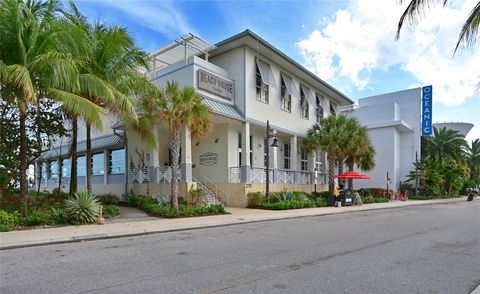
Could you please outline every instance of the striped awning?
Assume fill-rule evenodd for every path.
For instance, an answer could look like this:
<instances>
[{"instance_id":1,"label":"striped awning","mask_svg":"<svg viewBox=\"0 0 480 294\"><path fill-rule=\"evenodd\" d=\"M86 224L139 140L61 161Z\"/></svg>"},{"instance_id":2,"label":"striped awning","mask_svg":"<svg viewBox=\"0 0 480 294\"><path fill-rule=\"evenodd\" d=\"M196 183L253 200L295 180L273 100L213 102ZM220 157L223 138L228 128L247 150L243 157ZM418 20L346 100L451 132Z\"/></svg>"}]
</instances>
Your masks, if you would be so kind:
<instances>
[{"instance_id":1,"label":"striped awning","mask_svg":"<svg viewBox=\"0 0 480 294\"><path fill-rule=\"evenodd\" d=\"M104 149L110 147L117 147L123 144L122 140L123 133L119 131L119 135L113 134L92 138L91 140L92 150ZM70 144L66 144L56 147L44 152L40 157L40 159L46 159L60 157L68 156L70 149ZM77 153L81 153L86 152L86 141L81 141L77 143Z\"/></svg>"},{"instance_id":2,"label":"striped awning","mask_svg":"<svg viewBox=\"0 0 480 294\"><path fill-rule=\"evenodd\" d=\"M226 104L209 98L204 97L202 101L206 105L214 112L231 118L242 120L244 120L244 118L236 108L235 106Z\"/></svg>"}]
</instances>

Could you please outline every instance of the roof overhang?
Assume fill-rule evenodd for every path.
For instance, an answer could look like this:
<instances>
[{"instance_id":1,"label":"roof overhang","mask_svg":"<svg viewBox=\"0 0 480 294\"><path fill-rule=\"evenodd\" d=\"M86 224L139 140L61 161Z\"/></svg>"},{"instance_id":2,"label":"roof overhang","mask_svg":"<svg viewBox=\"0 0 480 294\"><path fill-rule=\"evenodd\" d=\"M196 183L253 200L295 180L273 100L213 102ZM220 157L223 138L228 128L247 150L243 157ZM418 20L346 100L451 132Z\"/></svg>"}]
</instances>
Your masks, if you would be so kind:
<instances>
[{"instance_id":1,"label":"roof overhang","mask_svg":"<svg viewBox=\"0 0 480 294\"><path fill-rule=\"evenodd\" d=\"M238 34L215 44L216 48L210 52L210 56L213 57L239 47L246 46L269 59L274 61L277 65L284 69L289 73L301 79L323 93L327 95L341 106L355 103L351 99L324 81L297 62L248 29Z\"/></svg>"}]
</instances>

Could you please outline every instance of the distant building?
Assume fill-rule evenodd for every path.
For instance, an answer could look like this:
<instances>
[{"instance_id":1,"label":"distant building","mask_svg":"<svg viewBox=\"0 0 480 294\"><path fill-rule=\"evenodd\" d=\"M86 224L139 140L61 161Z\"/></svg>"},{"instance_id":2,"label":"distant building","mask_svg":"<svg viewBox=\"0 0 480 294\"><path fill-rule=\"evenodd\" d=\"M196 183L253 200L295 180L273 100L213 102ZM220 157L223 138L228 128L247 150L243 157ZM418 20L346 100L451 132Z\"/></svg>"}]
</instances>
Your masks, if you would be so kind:
<instances>
[{"instance_id":1,"label":"distant building","mask_svg":"<svg viewBox=\"0 0 480 294\"><path fill-rule=\"evenodd\" d=\"M374 146L376 153L375 159L376 167L370 171L362 172L373 178L370 180L357 180L354 184L355 188L381 187L386 189L387 183L387 173L389 189L397 190L401 181L405 181L409 171L414 170L415 157L417 153L420 160L421 136L421 98L422 92L420 88L406 90L359 99L358 105L347 107L343 109L343 113L350 117L355 117L359 120L361 124L367 127L370 138Z\"/></svg>"},{"instance_id":2,"label":"distant building","mask_svg":"<svg viewBox=\"0 0 480 294\"><path fill-rule=\"evenodd\" d=\"M433 126L438 129L444 128L451 129L457 131L465 137L466 137L470 130L473 128L474 124L470 123L460 122L437 122L433 123Z\"/></svg>"}]
</instances>

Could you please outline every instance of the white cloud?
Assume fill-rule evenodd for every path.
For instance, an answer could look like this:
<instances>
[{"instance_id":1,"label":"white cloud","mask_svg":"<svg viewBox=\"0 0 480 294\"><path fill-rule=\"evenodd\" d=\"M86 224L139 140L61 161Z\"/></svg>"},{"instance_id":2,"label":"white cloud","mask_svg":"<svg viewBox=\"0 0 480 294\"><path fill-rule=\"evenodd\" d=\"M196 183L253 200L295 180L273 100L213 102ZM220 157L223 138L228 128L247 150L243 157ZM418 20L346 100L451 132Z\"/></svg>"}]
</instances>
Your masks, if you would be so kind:
<instances>
[{"instance_id":1,"label":"white cloud","mask_svg":"<svg viewBox=\"0 0 480 294\"><path fill-rule=\"evenodd\" d=\"M170 38L176 38L180 35L190 32L195 33L195 31L188 23L182 12L175 7L171 1L137 1L117 0L100 2L105 6L108 6L116 8L128 15L130 19L143 26L159 32Z\"/></svg>"},{"instance_id":2,"label":"white cloud","mask_svg":"<svg viewBox=\"0 0 480 294\"><path fill-rule=\"evenodd\" d=\"M463 103L466 98L473 96L480 80L480 59L477 53L479 46L473 50L458 53L453 59L452 56L460 27L478 0L468 0L458 5L443 8L439 6L428 11L425 18L414 28L410 30L406 25L402 31L400 41L394 41L398 20L404 9L394 0L350 0L347 10L338 10L331 18L319 18L319 28L312 31L310 35L296 44L305 60L306 66L328 82L342 77L349 79L359 91L367 87L372 70L387 71L394 65L411 74L418 81L418 85L434 85L435 100L448 105L458 105Z\"/></svg>"}]
</instances>

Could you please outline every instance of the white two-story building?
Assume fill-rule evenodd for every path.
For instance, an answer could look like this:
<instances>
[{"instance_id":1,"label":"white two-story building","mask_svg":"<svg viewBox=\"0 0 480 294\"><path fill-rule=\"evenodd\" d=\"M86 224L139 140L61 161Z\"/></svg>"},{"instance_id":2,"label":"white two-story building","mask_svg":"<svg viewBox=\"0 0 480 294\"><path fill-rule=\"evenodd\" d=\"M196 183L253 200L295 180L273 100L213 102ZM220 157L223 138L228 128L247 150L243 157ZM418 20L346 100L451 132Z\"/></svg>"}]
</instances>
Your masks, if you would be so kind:
<instances>
[{"instance_id":1,"label":"white two-story building","mask_svg":"<svg viewBox=\"0 0 480 294\"><path fill-rule=\"evenodd\" d=\"M312 191L316 180L318 190L326 190L326 161L323 153L308 154L301 145L307 129L322 118L340 113L340 107L354 103L350 99L252 32L247 30L212 46L191 33L152 53L152 71L145 75L159 87L165 86L168 81L176 81L182 86L194 86L211 110L211 119L214 125L212 133L201 139L192 139L188 129L182 130L181 160L181 190L183 194L191 187L197 185L208 188L223 202L232 206L246 206L246 196L249 191L265 191L267 147L269 149L270 191L292 190ZM111 192L120 195L126 192L147 194L157 197L167 196L171 179L169 137L165 127L159 124L157 134L161 143L159 150L152 149L136 132L126 128L112 116L104 132L96 132L92 144L94 151L92 162L94 192L99 193ZM65 146L55 148L43 155L42 187L49 189L59 185L58 170L63 169L61 186L68 187L70 162L66 157L69 149L65 141ZM78 147L79 154L78 163L79 189L85 189L85 153L84 131L80 131ZM271 147L272 138L267 139L266 128L267 119L276 132L279 148Z\"/></svg>"}]
</instances>

